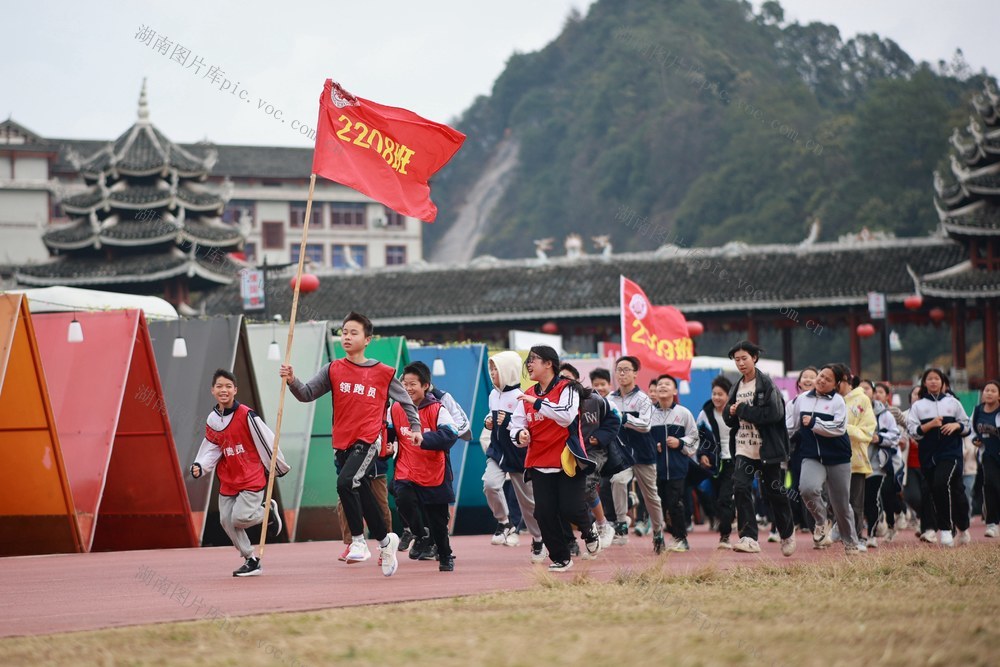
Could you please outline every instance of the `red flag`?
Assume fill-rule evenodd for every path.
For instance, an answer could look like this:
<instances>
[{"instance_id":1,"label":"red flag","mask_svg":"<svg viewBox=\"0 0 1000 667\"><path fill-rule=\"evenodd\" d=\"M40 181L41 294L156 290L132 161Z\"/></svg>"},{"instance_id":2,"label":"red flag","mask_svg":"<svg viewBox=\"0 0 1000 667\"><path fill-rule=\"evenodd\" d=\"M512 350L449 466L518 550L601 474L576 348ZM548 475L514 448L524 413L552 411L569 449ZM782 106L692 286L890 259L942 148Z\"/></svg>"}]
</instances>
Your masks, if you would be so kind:
<instances>
[{"instance_id":1,"label":"red flag","mask_svg":"<svg viewBox=\"0 0 1000 667\"><path fill-rule=\"evenodd\" d=\"M465 135L445 125L427 120L405 109L386 106L352 95L328 78L321 96L312 173L355 189L400 213L430 222L436 218L437 208L430 199L429 178L449 161L465 140Z\"/></svg>"},{"instance_id":2,"label":"red flag","mask_svg":"<svg viewBox=\"0 0 1000 667\"><path fill-rule=\"evenodd\" d=\"M693 354L693 342L689 336L685 316L673 306L653 306L639 285L621 275L621 308L622 354L637 357L643 368L654 369L659 374L669 374L679 379L690 380L690 371Z\"/></svg>"}]
</instances>

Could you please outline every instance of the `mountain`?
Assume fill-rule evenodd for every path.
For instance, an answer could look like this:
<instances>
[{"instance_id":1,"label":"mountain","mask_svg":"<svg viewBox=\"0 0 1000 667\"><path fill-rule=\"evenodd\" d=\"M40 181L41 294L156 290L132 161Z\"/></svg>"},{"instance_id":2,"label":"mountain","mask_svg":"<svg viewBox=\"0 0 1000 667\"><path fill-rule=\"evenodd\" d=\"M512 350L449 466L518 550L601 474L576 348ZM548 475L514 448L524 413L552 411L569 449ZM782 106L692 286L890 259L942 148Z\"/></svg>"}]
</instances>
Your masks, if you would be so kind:
<instances>
[{"instance_id":1,"label":"mountain","mask_svg":"<svg viewBox=\"0 0 1000 667\"><path fill-rule=\"evenodd\" d=\"M935 228L932 170L944 165L951 128L965 123L970 95L981 88L985 73L970 74L958 51L952 63L915 63L895 42L875 35L859 35L845 42L832 25L786 23L779 3L767 1L756 14L749 2L737 0L597 0L585 16L572 12L558 38L538 52L512 55L489 95L478 98L456 125L469 136L463 148L433 182L441 216L425 233L431 257L438 261L464 261L476 254L523 258L532 254L534 238L609 234L616 251L647 249L667 240L681 246L718 245L734 239L753 243L794 242L807 237L812 219L821 219L820 241L865 228L907 236L924 235Z\"/></svg>"}]
</instances>

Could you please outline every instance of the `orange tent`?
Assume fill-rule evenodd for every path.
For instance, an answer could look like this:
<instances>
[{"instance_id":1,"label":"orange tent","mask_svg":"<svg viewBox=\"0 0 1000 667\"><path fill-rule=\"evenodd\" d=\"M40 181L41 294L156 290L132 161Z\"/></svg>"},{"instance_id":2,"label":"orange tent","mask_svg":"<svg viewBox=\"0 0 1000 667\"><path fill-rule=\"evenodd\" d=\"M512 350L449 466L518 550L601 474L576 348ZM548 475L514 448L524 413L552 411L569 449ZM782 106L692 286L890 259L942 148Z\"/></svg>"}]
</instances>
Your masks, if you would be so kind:
<instances>
[{"instance_id":1,"label":"orange tent","mask_svg":"<svg viewBox=\"0 0 1000 667\"><path fill-rule=\"evenodd\" d=\"M173 441L146 322L139 309L104 312L52 313L34 317L35 332L80 524L84 548L93 551L122 550L199 546L197 539ZM83 329L83 342L72 343L67 340L68 327L75 317Z\"/></svg>"},{"instance_id":2,"label":"orange tent","mask_svg":"<svg viewBox=\"0 0 1000 667\"><path fill-rule=\"evenodd\" d=\"M0 556L70 552L82 551L81 537L44 375L26 298L19 294L0 294L0 452L12 468L0 487Z\"/></svg>"}]
</instances>

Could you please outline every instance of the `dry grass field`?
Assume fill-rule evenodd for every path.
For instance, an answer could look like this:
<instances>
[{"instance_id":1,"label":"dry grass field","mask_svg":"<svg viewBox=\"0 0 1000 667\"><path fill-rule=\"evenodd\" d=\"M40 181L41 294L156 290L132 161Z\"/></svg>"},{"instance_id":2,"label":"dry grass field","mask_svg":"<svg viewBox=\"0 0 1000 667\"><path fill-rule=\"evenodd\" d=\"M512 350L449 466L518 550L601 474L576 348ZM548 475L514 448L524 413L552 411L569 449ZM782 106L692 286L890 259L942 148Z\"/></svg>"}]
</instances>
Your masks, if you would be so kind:
<instances>
[{"instance_id":1,"label":"dry grass field","mask_svg":"<svg viewBox=\"0 0 1000 667\"><path fill-rule=\"evenodd\" d=\"M230 620L164 624L98 631L0 640L0 665L286 665L433 665L437 666L496 665L733 665L1000 665L1000 544L979 544L957 549L917 548L870 553L826 562L736 568L728 571L709 569L682 576L668 575L659 569L619 571L611 582L599 583L579 575L541 575L533 590L411 603L337 609L324 612L264 615Z\"/></svg>"}]
</instances>

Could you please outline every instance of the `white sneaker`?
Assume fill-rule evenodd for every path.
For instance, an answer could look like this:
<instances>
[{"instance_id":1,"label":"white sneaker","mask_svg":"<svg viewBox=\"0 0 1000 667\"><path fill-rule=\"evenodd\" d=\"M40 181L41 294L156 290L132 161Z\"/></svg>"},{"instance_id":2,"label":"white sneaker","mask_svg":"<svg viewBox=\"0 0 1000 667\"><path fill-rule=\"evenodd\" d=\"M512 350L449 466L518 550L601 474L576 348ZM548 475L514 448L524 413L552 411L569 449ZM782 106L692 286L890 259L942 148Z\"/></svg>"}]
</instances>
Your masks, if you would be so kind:
<instances>
[{"instance_id":1,"label":"white sneaker","mask_svg":"<svg viewBox=\"0 0 1000 667\"><path fill-rule=\"evenodd\" d=\"M928 543L937 543L938 539L936 533L932 530L928 530L923 533L918 535L919 540Z\"/></svg>"},{"instance_id":2,"label":"white sneaker","mask_svg":"<svg viewBox=\"0 0 1000 667\"><path fill-rule=\"evenodd\" d=\"M565 561L555 562L549 565L548 570L550 572L563 572L567 571L572 568L574 562L570 559Z\"/></svg>"},{"instance_id":3,"label":"white sneaker","mask_svg":"<svg viewBox=\"0 0 1000 667\"><path fill-rule=\"evenodd\" d=\"M867 537L866 546L868 548L878 548L878 541L877 537L873 536L868 538Z\"/></svg>"},{"instance_id":4,"label":"white sneaker","mask_svg":"<svg viewBox=\"0 0 1000 667\"><path fill-rule=\"evenodd\" d=\"M986 530L984 536L988 538L996 538L1000 534L1000 530L998 530L998 524L987 524Z\"/></svg>"},{"instance_id":5,"label":"white sneaker","mask_svg":"<svg viewBox=\"0 0 1000 667\"><path fill-rule=\"evenodd\" d=\"M547 548L546 548L541 540L535 541L533 539L531 547L531 556L530 558L532 563L541 563L547 558L548 554Z\"/></svg>"},{"instance_id":6,"label":"white sneaker","mask_svg":"<svg viewBox=\"0 0 1000 667\"><path fill-rule=\"evenodd\" d=\"M743 537L733 545L733 550L738 552L747 553L759 553L761 549L757 541L748 537Z\"/></svg>"},{"instance_id":7,"label":"white sneaker","mask_svg":"<svg viewBox=\"0 0 1000 667\"><path fill-rule=\"evenodd\" d=\"M615 534L614 528L609 521L598 529L598 533L601 547L602 550L609 548L614 540Z\"/></svg>"},{"instance_id":8,"label":"white sneaker","mask_svg":"<svg viewBox=\"0 0 1000 667\"><path fill-rule=\"evenodd\" d=\"M346 563L351 564L366 561L372 557L366 541L362 540L354 540L351 544L345 559Z\"/></svg>"},{"instance_id":9,"label":"white sneaker","mask_svg":"<svg viewBox=\"0 0 1000 667\"><path fill-rule=\"evenodd\" d=\"M898 531L902 531L906 530L909 526L909 520L907 512L903 512L897 514L895 518L895 529Z\"/></svg>"},{"instance_id":10,"label":"white sneaker","mask_svg":"<svg viewBox=\"0 0 1000 667\"><path fill-rule=\"evenodd\" d=\"M733 550L733 546L728 539L724 540L720 539L718 543L716 548L719 550Z\"/></svg>"},{"instance_id":11,"label":"white sneaker","mask_svg":"<svg viewBox=\"0 0 1000 667\"><path fill-rule=\"evenodd\" d=\"M834 524L829 534L831 542L837 542L842 541L838 525Z\"/></svg>"},{"instance_id":12,"label":"white sneaker","mask_svg":"<svg viewBox=\"0 0 1000 667\"><path fill-rule=\"evenodd\" d=\"M897 530L893 528L894 529L888 529L888 530L885 537L885 541L890 542L894 540Z\"/></svg>"},{"instance_id":13,"label":"white sneaker","mask_svg":"<svg viewBox=\"0 0 1000 667\"><path fill-rule=\"evenodd\" d=\"M957 545L968 545L971 541L971 535L968 530L958 531L957 540Z\"/></svg>"},{"instance_id":14,"label":"white sneaker","mask_svg":"<svg viewBox=\"0 0 1000 667\"><path fill-rule=\"evenodd\" d=\"M781 548L782 554L786 557L790 557L795 551L797 546L794 534L788 538L781 540Z\"/></svg>"},{"instance_id":15,"label":"white sneaker","mask_svg":"<svg viewBox=\"0 0 1000 667\"><path fill-rule=\"evenodd\" d=\"M880 537L884 538L889 530L888 525L884 518L878 522L876 526L875 537Z\"/></svg>"},{"instance_id":16,"label":"white sneaker","mask_svg":"<svg viewBox=\"0 0 1000 667\"><path fill-rule=\"evenodd\" d=\"M857 544L857 550L860 552L867 552L867 546L865 542L859 539L858 543Z\"/></svg>"},{"instance_id":17,"label":"white sneaker","mask_svg":"<svg viewBox=\"0 0 1000 667\"><path fill-rule=\"evenodd\" d=\"M817 523L814 528L813 535L813 540L814 548L819 549L829 546L833 541L831 537L831 523L828 521L821 525Z\"/></svg>"},{"instance_id":18,"label":"white sneaker","mask_svg":"<svg viewBox=\"0 0 1000 667\"><path fill-rule=\"evenodd\" d=\"M493 535L491 539L491 544L497 546L504 544L504 535L506 528L506 524L498 523Z\"/></svg>"},{"instance_id":19,"label":"white sneaker","mask_svg":"<svg viewBox=\"0 0 1000 667\"><path fill-rule=\"evenodd\" d=\"M600 538L599 537L589 542L585 542L585 548L581 554L581 558L585 560L592 560L596 559L597 555L602 549Z\"/></svg>"},{"instance_id":20,"label":"white sneaker","mask_svg":"<svg viewBox=\"0 0 1000 667\"><path fill-rule=\"evenodd\" d=\"M510 547L515 547L519 546L520 542L519 534L516 526L510 524L504 528L503 535L503 540L502 545Z\"/></svg>"},{"instance_id":21,"label":"white sneaker","mask_svg":"<svg viewBox=\"0 0 1000 667\"><path fill-rule=\"evenodd\" d=\"M388 541L387 545L380 548L380 562L383 575L387 577L391 576L397 571L398 565L397 553L399 542L399 538L397 534L391 532L386 535Z\"/></svg>"},{"instance_id":22,"label":"white sneaker","mask_svg":"<svg viewBox=\"0 0 1000 667\"><path fill-rule=\"evenodd\" d=\"M954 547L955 543L953 535L950 530L940 530L938 537L938 541L941 546L948 547Z\"/></svg>"}]
</instances>

